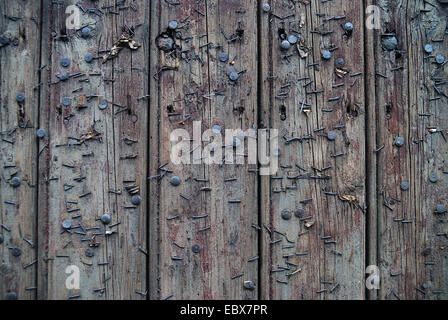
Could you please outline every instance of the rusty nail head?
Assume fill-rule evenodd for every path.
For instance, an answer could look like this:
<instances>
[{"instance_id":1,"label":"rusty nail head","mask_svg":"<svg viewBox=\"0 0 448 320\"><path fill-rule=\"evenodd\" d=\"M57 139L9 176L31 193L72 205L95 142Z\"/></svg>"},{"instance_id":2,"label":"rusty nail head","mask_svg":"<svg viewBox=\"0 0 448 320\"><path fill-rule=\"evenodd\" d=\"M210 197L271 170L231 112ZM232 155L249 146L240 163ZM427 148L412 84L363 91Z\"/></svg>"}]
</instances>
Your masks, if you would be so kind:
<instances>
[{"instance_id":1,"label":"rusty nail head","mask_svg":"<svg viewBox=\"0 0 448 320\"><path fill-rule=\"evenodd\" d=\"M192 252L195 253L199 253L201 248L202 247L198 244L194 244L192 247Z\"/></svg>"},{"instance_id":2,"label":"rusty nail head","mask_svg":"<svg viewBox=\"0 0 448 320\"><path fill-rule=\"evenodd\" d=\"M106 225L110 223L111 222L111 218L109 214L105 213L107 214L103 214L101 217L101 222Z\"/></svg>"},{"instance_id":3,"label":"rusty nail head","mask_svg":"<svg viewBox=\"0 0 448 320\"><path fill-rule=\"evenodd\" d=\"M177 176L173 176L171 179L171 184L174 186L179 186L181 182L180 178Z\"/></svg>"}]
</instances>

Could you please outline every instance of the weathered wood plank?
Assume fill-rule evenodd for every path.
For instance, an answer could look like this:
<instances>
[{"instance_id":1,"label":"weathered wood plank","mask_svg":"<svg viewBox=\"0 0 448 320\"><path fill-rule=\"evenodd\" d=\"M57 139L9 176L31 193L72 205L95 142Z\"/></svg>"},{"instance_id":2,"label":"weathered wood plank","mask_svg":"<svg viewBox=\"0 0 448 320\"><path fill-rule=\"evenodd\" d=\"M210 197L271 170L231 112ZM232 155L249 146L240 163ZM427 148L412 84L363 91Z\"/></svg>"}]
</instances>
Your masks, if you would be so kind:
<instances>
[{"instance_id":1,"label":"weathered wood plank","mask_svg":"<svg viewBox=\"0 0 448 320\"><path fill-rule=\"evenodd\" d=\"M245 158L241 165L221 164L174 165L170 157L170 133L176 129L185 129L194 141L185 153L196 148L201 138L193 137L193 123L198 122L198 131L203 132L217 124L221 127L223 136L225 129L251 129L257 122L257 50L256 1L201 1L185 0L171 6L168 2L153 2L151 15L158 21L152 21L151 44L158 43L163 32L176 42L177 50L163 50L159 47L152 47L151 57L154 79L150 91L155 93L151 98L151 135L153 150L150 165L150 176L163 175L150 180L151 219L150 223L151 243L150 293L151 299L252 299L258 297L257 290L250 291L243 288L244 281L252 281L258 288L258 260L253 258L258 256L258 233L251 225L258 225L257 174L248 171L251 167ZM179 37L175 39L174 33L167 29L171 20L177 20ZM235 82L229 81L229 73L232 69L237 72L244 71ZM169 183L173 176L179 176L181 183L176 188ZM229 62L219 62L218 55L223 52L228 53ZM191 151L191 160L200 160L202 154ZM165 164L174 173L168 174L158 168ZM166 65L177 69L159 72ZM199 253L193 253L193 245L200 245ZM170 117L169 113L181 113ZM241 203L229 203L238 199ZM236 181L225 181L234 177Z\"/></svg>"},{"instance_id":2,"label":"weathered wood plank","mask_svg":"<svg viewBox=\"0 0 448 320\"><path fill-rule=\"evenodd\" d=\"M382 28L377 36L378 45L376 54L377 74L376 84L377 90L379 144L386 146L378 155L379 244L378 249L382 281L380 292L380 299L428 299L447 298L446 244L444 215L435 213L436 206L440 204L447 206L447 182L444 165L446 160L447 145L441 132L431 133L429 128L433 126L445 133L448 122L445 110L446 102L442 83L434 86L436 78L446 78L445 68L435 63L435 57L446 53L446 41L436 41L445 38L445 26L446 7L422 1L409 2L403 1L378 1L382 14ZM397 39L397 47L388 47L389 33ZM394 144L396 137L402 137L405 143L401 148ZM425 44L431 44L434 51L430 54L424 52ZM434 183L429 182L431 173L437 174L439 180ZM401 187L402 182L408 182L409 189Z\"/></svg>"},{"instance_id":3,"label":"weathered wood plank","mask_svg":"<svg viewBox=\"0 0 448 320\"><path fill-rule=\"evenodd\" d=\"M36 180L37 159L36 128L38 124L39 92L39 84L40 30L40 1L31 3L20 1L0 1L0 33L2 42L0 46L0 123L1 141L0 162L2 173L0 181L0 288L0 299L4 299L16 297L20 299L34 299L36 295L36 244L37 240L36 229L36 197L37 193ZM18 98L23 101L18 102L17 97L18 93L24 96Z\"/></svg>"},{"instance_id":4,"label":"weathered wood plank","mask_svg":"<svg viewBox=\"0 0 448 320\"><path fill-rule=\"evenodd\" d=\"M144 299L146 294L147 225L146 194L147 133L148 121L148 101L144 96L148 94L148 61L149 5L144 1L134 1L123 8L113 2L101 4L100 10L88 10L93 4L81 3L81 26L88 26L91 30L90 37L84 38L79 29L67 30L65 8L78 2L69 0L62 5L49 1L44 1L50 23L44 33L50 46L48 52L50 67L44 107L41 114L41 123L47 125L49 136L48 146L43 153L48 165L40 167L42 195L48 198L47 202L42 201L42 215L39 219L40 241L43 256L55 260L47 260L39 272L39 299L59 299L79 297L83 299ZM116 57L105 62L103 58L124 33L126 37L132 36L141 47L134 52L125 46ZM80 269L80 290L66 288L66 268L73 265ZM111 222L106 226L98 219L105 213L110 214ZM68 232L63 232L62 222L68 219L73 226ZM70 66L65 68L61 64L61 58L70 58ZM132 195L141 195L141 204L133 204ZM62 72L69 74L68 80L62 81L57 77ZM95 59L88 64L84 56L90 52ZM63 100L66 96L71 99L70 105L64 107ZM69 39L60 38L66 33ZM128 30L135 26L133 33Z\"/></svg>"},{"instance_id":5,"label":"weathered wood plank","mask_svg":"<svg viewBox=\"0 0 448 320\"><path fill-rule=\"evenodd\" d=\"M265 125L280 130L280 161L282 168L276 176L282 179L264 178L262 189L262 222L272 230L271 237L267 231L263 233L263 260L267 265L263 266L261 277L267 279L263 288L263 299L364 299L365 217L363 212L365 203L365 112L364 79L363 8L360 2L333 1L329 2L303 1L294 4L279 1L271 3L271 13L261 13L262 33L260 40L262 48L263 80L262 120ZM296 35L310 51L308 57L301 59L295 44L288 50L280 50L282 36ZM336 73L334 60L338 58L344 58L347 74L340 79ZM352 22L355 28L350 36L345 35L340 25L346 22ZM321 58L323 50L332 50L332 58L327 61ZM330 130L336 134L336 139L332 141L326 137ZM290 220L283 219L282 214L292 214ZM314 223L309 229L306 223Z\"/></svg>"}]
</instances>

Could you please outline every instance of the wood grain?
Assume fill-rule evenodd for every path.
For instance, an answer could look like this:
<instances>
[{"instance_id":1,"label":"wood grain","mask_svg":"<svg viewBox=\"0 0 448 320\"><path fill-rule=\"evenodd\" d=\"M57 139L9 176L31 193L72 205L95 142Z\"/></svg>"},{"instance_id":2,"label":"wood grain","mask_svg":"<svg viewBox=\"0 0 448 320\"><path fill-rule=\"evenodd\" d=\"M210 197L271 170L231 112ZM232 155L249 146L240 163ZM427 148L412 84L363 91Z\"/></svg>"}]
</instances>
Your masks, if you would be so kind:
<instances>
[{"instance_id":1,"label":"wood grain","mask_svg":"<svg viewBox=\"0 0 448 320\"><path fill-rule=\"evenodd\" d=\"M273 233L263 232L263 257L265 262L261 275L265 282L262 296L266 299L364 299L365 233L365 158L364 154L365 142L364 52L363 39L363 10L362 5L337 1L324 3L301 1L294 5L284 2L273 2L271 13L261 13L263 81L262 120L264 125L280 130L280 163L282 170L276 175L281 179L265 177L262 186L262 223L269 227ZM298 50L295 45L288 51L281 51L281 34L296 35L309 50L309 56L300 59ZM344 58L347 74L341 79L335 73L335 58ZM351 36L345 36L340 24L351 21L355 29ZM326 61L321 58L322 50L338 47L333 51L331 60ZM337 134L336 141L329 141L326 136L331 129ZM292 213L292 218L286 221L281 217L285 209ZM299 208L305 210L298 218L294 214ZM314 223L309 229L305 223Z\"/></svg>"},{"instance_id":2,"label":"wood grain","mask_svg":"<svg viewBox=\"0 0 448 320\"><path fill-rule=\"evenodd\" d=\"M147 135L149 102L147 98L141 98L148 94L148 42L149 22L145 19L149 14L149 7L145 1L134 1L131 8L121 9L119 15L113 14L118 7L104 10L102 14L82 14L82 26L89 24L91 37L82 38L79 31L65 29L66 17L65 7L47 1L45 7L49 13L49 24L45 34L50 47L48 53L50 68L47 79L48 86L40 121L48 127L48 146L44 152L47 162L41 173L42 196L48 201L43 201L39 221L41 255L55 260L46 260L39 273L40 281L39 299L61 299L77 297L84 299L146 299L147 224L146 193ZM122 36L125 25L129 27L136 26L133 39L142 46L135 51L123 47L116 58L104 62L103 57ZM80 289L68 290L65 284L67 278L66 267L76 265L80 270ZM136 186L142 201L138 206L131 203L131 193L127 189ZM81 77L70 77L65 81L59 81L56 75L64 71L71 75L82 73ZM63 231L61 223L68 218L72 224L71 234ZM104 226L99 219L105 212L111 216L111 225ZM63 57L68 57L72 61L68 68L62 68L60 62ZM84 59L86 53L91 53L96 57L90 65ZM56 39L60 32L67 33L70 39L66 41ZM64 97L71 97L71 105L66 107L60 103ZM99 105L105 99L108 103L106 109L102 110ZM100 244L95 248L93 238ZM75 0L65 4L76 4ZM86 250L93 251L93 257Z\"/></svg>"},{"instance_id":3,"label":"wood grain","mask_svg":"<svg viewBox=\"0 0 448 320\"><path fill-rule=\"evenodd\" d=\"M384 44L376 46L377 66L377 73L384 75L376 78L377 95L379 144L386 146L378 155L379 242L378 250L382 279L380 299L446 299L446 244L444 216L433 213L439 203L445 205L447 183L444 165L446 160L447 145L441 133L430 133L429 127L435 126L446 133L447 117L443 109L446 103L443 87L439 85L434 89L433 78L446 77L446 69L434 63L436 56L446 52L446 43L436 41L445 37L445 22L446 8L421 1L412 2L400 1L388 2L378 0L383 16L381 33L377 33L377 42L384 41L387 33L394 33L398 41L397 50L386 50ZM397 136L404 137L405 145L399 148L393 144ZM426 54L423 47L430 43L434 49L433 54ZM431 173L436 173L439 179L437 183L431 183L429 177ZM409 182L409 190L405 191L399 187L402 182ZM432 99L440 96L439 100Z\"/></svg>"},{"instance_id":4,"label":"wood grain","mask_svg":"<svg viewBox=\"0 0 448 320\"><path fill-rule=\"evenodd\" d=\"M36 244L37 240L36 227L36 203L37 189L36 184L37 160L35 156L37 152L36 133L38 123L39 97L39 75L38 71L40 64L40 3L27 3L20 1L1 1L0 6L0 34L10 39L10 44L0 47L0 122L1 142L0 161L2 173L0 183L0 234L5 239L0 246L0 299L6 299L9 294L15 294L18 299L34 299L36 294ZM15 96L20 93L24 95L24 102L18 103ZM21 182L19 187L13 187L13 178L19 178ZM16 247L20 255L14 256L13 251Z\"/></svg>"},{"instance_id":5,"label":"wood grain","mask_svg":"<svg viewBox=\"0 0 448 320\"><path fill-rule=\"evenodd\" d=\"M176 129L185 129L194 140L189 150L196 150L201 138L193 137L193 124L198 122L198 131L203 132L217 124L223 129L240 129L245 131L257 124L257 48L251 44L256 43L256 1L200 1L186 0L174 7L165 2L154 2L152 8L152 16L159 19L152 22L151 44L155 44L158 36L167 31L169 21L177 20L183 28L179 30L183 40L175 39L179 49L171 54L152 46L151 57L154 79L151 89L155 93L152 98L151 138L158 147L150 161L150 176L163 175L150 181L151 213L150 231L151 235L151 251L150 294L152 299L253 299L257 297L257 290L250 291L243 288L244 281L253 281L258 289L258 260L247 262L258 255L258 235L252 224L258 225L257 184L257 174L247 171L250 167L245 160L241 165L214 164L172 165L170 158L170 133ZM235 83L229 81L228 68L238 71L245 71ZM181 185L175 188L170 183L171 176L179 176ZM220 62L217 55L226 51L230 60L226 63ZM157 168L166 163L172 174L166 174ZM175 71L157 72L165 66L175 67ZM200 253L193 253L191 247L196 244L200 245ZM192 152L192 160L200 160L201 153ZM181 113L171 118L167 113ZM241 203L229 203L230 200L241 200ZM226 182L228 178L236 178L236 181ZM232 41L237 35L242 37Z\"/></svg>"}]
</instances>

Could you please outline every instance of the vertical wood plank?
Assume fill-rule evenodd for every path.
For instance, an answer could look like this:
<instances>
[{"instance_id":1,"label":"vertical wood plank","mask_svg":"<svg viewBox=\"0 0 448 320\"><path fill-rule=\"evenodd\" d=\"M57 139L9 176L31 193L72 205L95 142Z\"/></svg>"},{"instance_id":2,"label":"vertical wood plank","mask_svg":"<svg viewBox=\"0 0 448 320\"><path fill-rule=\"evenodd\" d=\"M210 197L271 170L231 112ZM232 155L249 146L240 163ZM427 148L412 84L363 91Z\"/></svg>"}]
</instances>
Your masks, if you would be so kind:
<instances>
[{"instance_id":1,"label":"vertical wood plank","mask_svg":"<svg viewBox=\"0 0 448 320\"><path fill-rule=\"evenodd\" d=\"M39 84L40 30L40 1L35 1L31 3L20 1L1 1L0 6L0 33L2 41L0 48L0 121L1 142L0 161L2 173L0 181L0 253L0 299L16 298L21 299L34 299L36 295L36 244L37 240L36 229L36 198L37 192L36 181L37 155L36 128L38 124L39 94ZM17 94L23 94L23 101L17 102Z\"/></svg>"},{"instance_id":2,"label":"vertical wood plank","mask_svg":"<svg viewBox=\"0 0 448 320\"><path fill-rule=\"evenodd\" d=\"M279 129L281 138L280 147L280 170L276 177L264 178L262 186L262 221L272 232L263 231L263 267L261 277L267 279L263 288L263 299L364 299L365 232L365 135L364 58L363 6L358 2L333 1L329 2L311 1L301 1L294 4L273 0L270 13L261 13L262 34L260 39L262 48L263 92L261 120L266 126ZM309 51L308 57L300 58L298 49L295 44L287 51L281 51L281 34L295 35ZM344 58L347 74L341 78L336 75L335 62L336 58ZM346 36L340 26L346 22L352 22L355 27L351 36ZM322 50L332 50L332 58L326 61L321 58ZM328 141L327 134L331 131L337 134L335 141ZM290 220L283 219L282 214L292 214Z\"/></svg>"},{"instance_id":3,"label":"vertical wood plank","mask_svg":"<svg viewBox=\"0 0 448 320\"><path fill-rule=\"evenodd\" d=\"M446 206L447 183L445 163L447 152L446 136L447 118L444 108L446 99L442 84L436 79L446 77L445 68L435 63L435 57L446 53L445 30L446 6L422 1L409 2L403 1L378 1L382 14L382 28L377 37L378 44L376 55L377 72L376 83L377 90L379 143L386 146L378 155L379 243L379 260L382 278L380 299L437 299L446 298L447 291L446 226L444 215L435 213L438 204ZM398 44L396 48L386 47L392 36L396 38ZM394 143L396 137L404 138L404 147L397 147ZM425 53L425 44L433 45L433 53ZM430 182L430 176L434 172L438 177L438 182ZM431 133L432 126L444 133L439 132ZM402 188L402 182L408 182L409 188Z\"/></svg>"},{"instance_id":4,"label":"vertical wood plank","mask_svg":"<svg viewBox=\"0 0 448 320\"><path fill-rule=\"evenodd\" d=\"M145 299L147 287L146 276L147 245L146 170L148 144L145 138L148 124L148 63L149 5L144 1L131 1L119 4L109 0L95 7L91 4L81 3L81 26L88 26L91 30L91 36L83 38L79 30L66 30L66 7L78 1L67 1L62 5L55 2L45 1L49 24L44 33L48 44L49 71L46 84L45 107L41 114L41 123L47 127L48 141L42 155L48 162L40 168L41 205L39 223L41 256L45 262L39 272L39 297L43 299ZM134 51L127 47L123 48L115 58L106 61L102 58L107 55L122 35L133 38L141 47ZM80 271L80 289L66 288L66 279L71 275L66 273L69 266L76 266ZM111 216L111 224L105 225L99 220L105 212ZM72 228L63 233L63 220L71 221ZM64 68L61 64L61 58L70 58L70 67ZM90 52L95 59L88 64L84 56ZM135 194L141 197L141 204L134 204L132 198ZM60 72L66 72L69 76L68 80L60 81ZM63 100L66 96L71 99L70 105L64 107ZM61 36L68 34L68 40ZM102 107L104 100L108 105Z\"/></svg>"},{"instance_id":5,"label":"vertical wood plank","mask_svg":"<svg viewBox=\"0 0 448 320\"><path fill-rule=\"evenodd\" d=\"M258 289L258 233L251 225L258 225L257 174L249 171L251 167L245 158L241 165L215 164L174 165L170 158L170 133L176 129L185 129L194 140L187 153L195 148L201 138L193 137L194 122L199 122L199 129L201 133L217 125L221 126L224 141L224 129L250 130L257 122L257 50L256 1L202 1L182 0L177 6L166 2L153 2L151 16L159 20L152 22L151 44L156 44L151 51L153 82L150 90L155 93L151 98L151 133L152 145L158 148L157 156L152 155L150 165L150 197L151 207L150 230L151 236L150 299L257 299L257 290L248 290L243 287L244 281L252 281ZM157 45L163 33L175 41L177 49L164 51ZM177 36L171 31L167 30L169 22L174 20L178 22ZM240 73L236 83L229 80L229 69ZM223 52L228 53L229 62L219 62L218 55ZM173 176L179 177L181 182L176 188L169 183ZM200 160L200 153L192 152L192 160ZM193 253L193 245L200 245L199 253ZM176 69L158 72L167 67ZM240 203L231 203L232 200L240 200ZM225 181L234 177L236 181ZM249 139L240 137L243 142ZM172 173L163 171L168 168Z\"/></svg>"}]
</instances>

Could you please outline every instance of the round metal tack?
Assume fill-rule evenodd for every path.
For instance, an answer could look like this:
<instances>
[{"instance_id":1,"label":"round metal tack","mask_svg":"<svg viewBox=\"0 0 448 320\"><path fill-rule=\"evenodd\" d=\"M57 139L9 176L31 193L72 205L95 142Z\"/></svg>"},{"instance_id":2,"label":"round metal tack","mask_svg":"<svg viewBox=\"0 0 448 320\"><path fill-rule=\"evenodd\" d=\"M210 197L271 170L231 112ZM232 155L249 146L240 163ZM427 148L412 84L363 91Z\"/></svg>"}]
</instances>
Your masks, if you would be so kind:
<instances>
[{"instance_id":1,"label":"round metal tack","mask_svg":"<svg viewBox=\"0 0 448 320\"><path fill-rule=\"evenodd\" d=\"M293 35L289 35L287 40L288 40L289 43L292 44L292 45L297 43L298 41L298 40L297 36Z\"/></svg>"},{"instance_id":2,"label":"round metal tack","mask_svg":"<svg viewBox=\"0 0 448 320\"><path fill-rule=\"evenodd\" d=\"M327 134L327 139L331 141L334 141L336 139L337 135L335 131L329 131Z\"/></svg>"},{"instance_id":3,"label":"round metal tack","mask_svg":"<svg viewBox=\"0 0 448 320\"><path fill-rule=\"evenodd\" d=\"M171 185L175 186L179 186L181 182L181 179L177 176L173 176L171 179Z\"/></svg>"},{"instance_id":4,"label":"round metal tack","mask_svg":"<svg viewBox=\"0 0 448 320\"><path fill-rule=\"evenodd\" d=\"M335 65L337 68L341 68L344 67L345 63L344 59L342 58L337 58L335 61Z\"/></svg>"},{"instance_id":5,"label":"round metal tack","mask_svg":"<svg viewBox=\"0 0 448 320\"><path fill-rule=\"evenodd\" d=\"M10 181L10 185L15 188L19 187L21 183L21 179L18 177L13 177Z\"/></svg>"},{"instance_id":6,"label":"round metal tack","mask_svg":"<svg viewBox=\"0 0 448 320\"><path fill-rule=\"evenodd\" d=\"M178 25L178 22L175 20L173 20L169 22L168 27L168 28L172 30L177 29Z\"/></svg>"},{"instance_id":7,"label":"round metal tack","mask_svg":"<svg viewBox=\"0 0 448 320\"><path fill-rule=\"evenodd\" d=\"M384 48L390 51L391 51L396 49L398 45L398 41L396 37L394 36L390 37L383 38L382 43Z\"/></svg>"},{"instance_id":8,"label":"round metal tack","mask_svg":"<svg viewBox=\"0 0 448 320\"><path fill-rule=\"evenodd\" d=\"M409 190L409 183L406 181L404 181L400 183L400 187L402 191L406 191Z\"/></svg>"},{"instance_id":9,"label":"round metal tack","mask_svg":"<svg viewBox=\"0 0 448 320\"><path fill-rule=\"evenodd\" d=\"M263 2L262 8L264 12L269 12L271 11L271 7L269 3L265 2L264 4Z\"/></svg>"},{"instance_id":10,"label":"round metal tack","mask_svg":"<svg viewBox=\"0 0 448 320\"><path fill-rule=\"evenodd\" d=\"M16 96L16 100L19 104L20 103L24 102L25 98L25 97L24 93L18 93Z\"/></svg>"},{"instance_id":11,"label":"round metal tack","mask_svg":"<svg viewBox=\"0 0 448 320\"><path fill-rule=\"evenodd\" d=\"M286 209L282 211L281 214L282 219L286 220L290 220L292 216L292 214L290 210Z\"/></svg>"},{"instance_id":12,"label":"round metal tack","mask_svg":"<svg viewBox=\"0 0 448 320\"><path fill-rule=\"evenodd\" d=\"M198 244L194 244L193 246L192 244L192 252L197 254L198 253L200 252L201 248L202 247Z\"/></svg>"},{"instance_id":13,"label":"round metal tack","mask_svg":"<svg viewBox=\"0 0 448 320\"><path fill-rule=\"evenodd\" d=\"M229 78L231 81L235 81L238 80L239 76L240 75L236 72L234 71L229 74Z\"/></svg>"},{"instance_id":14,"label":"round metal tack","mask_svg":"<svg viewBox=\"0 0 448 320\"><path fill-rule=\"evenodd\" d=\"M70 59L66 58L61 58L60 63L62 67L66 68L70 66Z\"/></svg>"},{"instance_id":15,"label":"round metal tack","mask_svg":"<svg viewBox=\"0 0 448 320\"><path fill-rule=\"evenodd\" d=\"M12 249L12 254L14 257L18 257L21 256L21 252L22 253L20 248L15 247L15 248Z\"/></svg>"},{"instance_id":16,"label":"round metal tack","mask_svg":"<svg viewBox=\"0 0 448 320\"><path fill-rule=\"evenodd\" d=\"M93 60L93 55L91 53L87 53L85 56L85 62L87 63L91 63Z\"/></svg>"},{"instance_id":17,"label":"round metal tack","mask_svg":"<svg viewBox=\"0 0 448 320\"><path fill-rule=\"evenodd\" d=\"M71 98L67 97L63 97L61 102L63 106L64 105L66 107L70 106L71 104Z\"/></svg>"},{"instance_id":18,"label":"round metal tack","mask_svg":"<svg viewBox=\"0 0 448 320\"><path fill-rule=\"evenodd\" d=\"M83 29L82 27L81 33L82 37L86 38L90 36L91 32L90 28L88 27L84 27Z\"/></svg>"},{"instance_id":19,"label":"round metal tack","mask_svg":"<svg viewBox=\"0 0 448 320\"><path fill-rule=\"evenodd\" d=\"M283 40L280 45L281 49L286 50L290 49L291 45L291 43L287 40Z\"/></svg>"},{"instance_id":20,"label":"round metal tack","mask_svg":"<svg viewBox=\"0 0 448 320\"><path fill-rule=\"evenodd\" d=\"M38 129L36 133L37 137L41 139L45 137L46 131L43 129Z\"/></svg>"},{"instance_id":21,"label":"round metal tack","mask_svg":"<svg viewBox=\"0 0 448 320\"><path fill-rule=\"evenodd\" d=\"M98 105L98 108L101 110L103 110L107 108L108 104L107 100L101 100Z\"/></svg>"},{"instance_id":22,"label":"round metal tack","mask_svg":"<svg viewBox=\"0 0 448 320\"><path fill-rule=\"evenodd\" d=\"M438 55L436 58L436 62L439 64L443 64L445 61L445 57L442 55Z\"/></svg>"},{"instance_id":23,"label":"round metal tack","mask_svg":"<svg viewBox=\"0 0 448 320\"><path fill-rule=\"evenodd\" d=\"M219 61L224 63L228 61L229 57L227 53L225 52L221 52L218 57Z\"/></svg>"},{"instance_id":24,"label":"round metal tack","mask_svg":"<svg viewBox=\"0 0 448 320\"><path fill-rule=\"evenodd\" d=\"M331 59L332 55L330 51L327 50L323 50L322 53L322 59L327 60Z\"/></svg>"},{"instance_id":25,"label":"round metal tack","mask_svg":"<svg viewBox=\"0 0 448 320\"><path fill-rule=\"evenodd\" d=\"M404 138L399 136L395 138L394 143L395 146L400 147L404 146L405 142Z\"/></svg>"},{"instance_id":26,"label":"round metal tack","mask_svg":"<svg viewBox=\"0 0 448 320\"><path fill-rule=\"evenodd\" d=\"M243 285L245 289L250 290L251 290L251 291L255 289L255 284L251 281L245 281Z\"/></svg>"},{"instance_id":27,"label":"round metal tack","mask_svg":"<svg viewBox=\"0 0 448 320\"><path fill-rule=\"evenodd\" d=\"M437 205L435 212L438 214L443 214L447 212L447 211L446 207L442 204L438 204L440 205Z\"/></svg>"},{"instance_id":28,"label":"round metal tack","mask_svg":"<svg viewBox=\"0 0 448 320\"><path fill-rule=\"evenodd\" d=\"M302 208L298 208L295 212L294 215L299 218L302 218L305 212L306 211Z\"/></svg>"},{"instance_id":29,"label":"round metal tack","mask_svg":"<svg viewBox=\"0 0 448 320\"><path fill-rule=\"evenodd\" d=\"M64 81L68 79L68 74L66 72L62 72L58 75L56 76L62 81Z\"/></svg>"},{"instance_id":30,"label":"round metal tack","mask_svg":"<svg viewBox=\"0 0 448 320\"><path fill-rule=\"evenodd\" d=\"M425 52L429 54L433 52L433 46L429 44L426 44L424 48Z\"/></svg>"},{"instance_id":31,"label":"round metal tack","mask_svg":"<svg viewBox=\"0 0 448 320\"><path fill-rule=\"evenodd\" d=\"M429 177L429 181L433 183L439 182L438 181L439 179L437 173L433 172L434 173L430 173Z\"/></svg>"},{"instance_id":32,"label":"round metal tack","mask_svg":"<svg viewBox=\"0 0 448 320\"><path fill-rule=\"evenodd\" d=\"M354 27L353 23L349 22L346 22L344 25L343 29L345 30L343 31L349 32L353 31Z\"/></svg>"},{"instance_id":33,"label":"round metal tack","mask_svg":"<svg viewBox=\"0 0 448 320\"><path fill-rule=\"evenodd\" d=\"M62 224L62 228L68 230L66 229L70 229L72 225L71 221L67 219L63 221Z\"/></svg>"},{"instance_id":34,"label":"round metal tack","mask_svg":"<svg viewBox=\"0 0 448 320\"><path fill-rule=\"evenodd\" d=\"M131 198L131 202L132 204L137 206L138 204L139 206L142 200L141 196L139 195L135 195Z\"/></svg>"},{"instance_id":35,"label":"round metal tack","mask_svg":"<svg viewBox=\"0 0 448 320\"><path fill-rule=\"evenodd\" d=\"M101 220L102 223L106 225L110 224L111 220L111 216L108 214L106 213L102 215L100 220Z\"/></svg>"}]
</instances>

